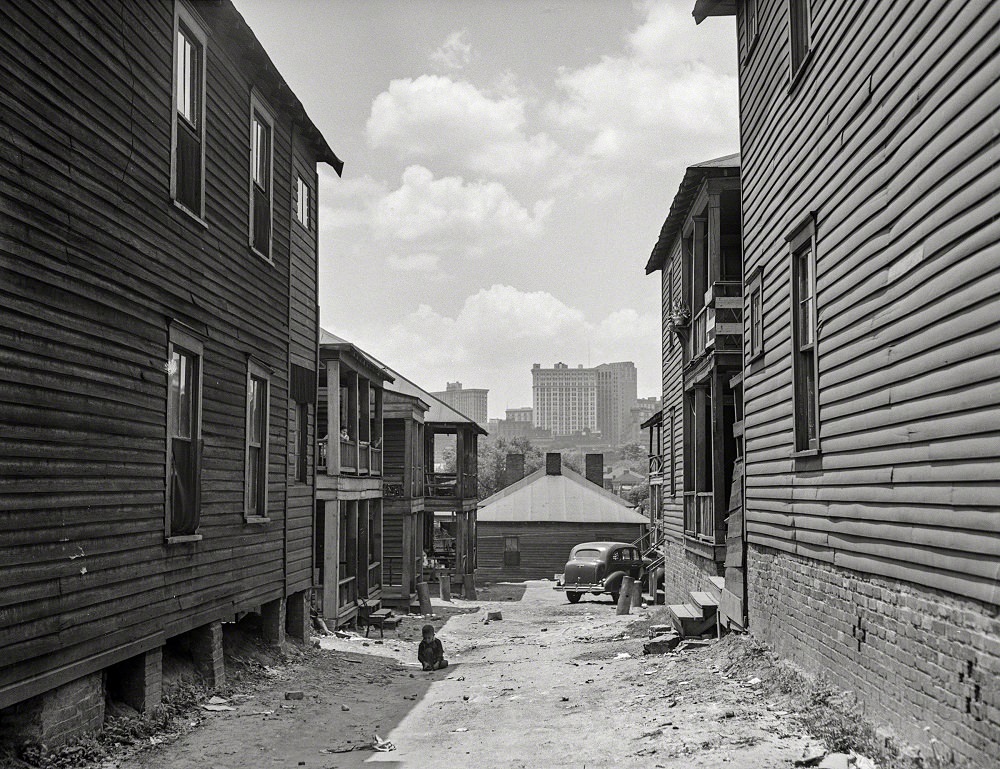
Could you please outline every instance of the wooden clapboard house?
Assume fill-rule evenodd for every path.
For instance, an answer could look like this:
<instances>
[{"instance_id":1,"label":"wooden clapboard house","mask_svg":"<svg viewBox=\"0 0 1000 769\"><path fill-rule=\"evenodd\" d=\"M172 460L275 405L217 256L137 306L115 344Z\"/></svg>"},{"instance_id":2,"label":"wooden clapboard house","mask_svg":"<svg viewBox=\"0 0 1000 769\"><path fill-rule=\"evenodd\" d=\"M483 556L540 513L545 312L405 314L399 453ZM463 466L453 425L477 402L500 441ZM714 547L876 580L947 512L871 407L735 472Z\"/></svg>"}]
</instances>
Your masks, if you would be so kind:
<instances>
[{"instance_id":1,"label":"wooden clapboard house","mask_svg":"<svg viewBox=\"0 0 1000 769\"><path fill-rule=\"evenodd\" d=\"M104 679L111 694L144 709L158 703L161 649L182 638L210 680L222 679L221 620L260 610L270 639L283 638L286 598L290 629L302 637L309 627L306 594L312 583L312 528L316 371L317 163L342 167L231 2L74 0L61 3L25 1L0 5L0 99L4 128L0 135L0 206L4 211L0 245L0 462L0 727L53 744L101 723ZM61 711L60 696L82 704Z\"/></svg>"},{"instance_id":2,"label":"wooden clapboard house","mask_svg":"<svg viewBox=\"0 0 1000 769\"><path fill-rule=\"evenodd\" d=\"M656 554L654 568L663 568L660 589L684 632L698 632L702 626L714 626L716 605L721 602L727 557L727 522L739 447L735 434L740 397L737 381L742 368L743 322L740 184L740 157L737 153L688 167L646 266L646 273L661 272L663 380L663 406L654 435L659 435L659 444L651 449L651 494L659 494L658 540L653 543ZM742 559L740 540L734 543L731 560ZM742 626L742 612L737 606L735 621ZM742 602L742 587L730 591Z\"/></svg>"},{"instance_id":3,"label":"wooden clapboard house","mask_svg":"<svg viewBox=\"0 0 1000 769\"><path fill-rule=\"evenodd\" d=\"M867 710L922 747L947 765L993 766L1000 751L1000 645L1000 437L1000 211L997 168L1000 103L998 91L1000 5L992 1L846 4L827 0L734 3L698 0L694 17L736 14L739 51L747 334L745 404L748 618L751 629L780 652L857 694Z\"/></svg>"},{"instance_id":4,"label":"wooden clapboard house","mask_svg":"<svg viewBox=\"0 0 1000 769\"><path fill-rule=\"evenodd\" d=\"M338 626L357 621L357 617L379 609L382 601L383 571L382 558L383 430L384 384L393 378L384 367L353 344L322 329L320 335L319 418L319 453L316 488L316 585L321 588L316 606L329 625Z\"/></svg>"},{"instance_id":5,"label":"wooden clapboard house","mask_svg":"<svg viewBox=\"0 0 1000 769\"><path fill-rule=\"evenodd\" d=\"M394 381L387 385L387 402L392 413L386 424L386 461L385 564L391 579L387 586L394 606L407 607L416 603L416 583L444 579L473 596L477 559L476 525L478 504L478 436L487 434L478 424L402 375L389 369Z\"/></svg>"}]
</instances>

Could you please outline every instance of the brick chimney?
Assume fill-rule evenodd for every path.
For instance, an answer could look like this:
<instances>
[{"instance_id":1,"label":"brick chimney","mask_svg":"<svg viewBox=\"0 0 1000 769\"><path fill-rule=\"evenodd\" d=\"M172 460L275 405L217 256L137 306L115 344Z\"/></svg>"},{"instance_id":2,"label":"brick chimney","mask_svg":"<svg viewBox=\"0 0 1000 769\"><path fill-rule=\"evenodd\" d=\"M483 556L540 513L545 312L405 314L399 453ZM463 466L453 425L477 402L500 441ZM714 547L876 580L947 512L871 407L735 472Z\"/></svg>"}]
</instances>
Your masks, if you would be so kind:
<instances>
[{"instance_id":1,"label":"brick chimney","mask_svg":"<svg viewBox=\"0 0 1000 769\"><path fill-rule=\"evenodd\" d=\"M546 454L546 475L561 475L561 454L557 452L551 452Z\"/></svg>"},{"instance_id":2,"label":"brick chimney","mask_svg":"<svg viewBox=\"0 0 1000 769\"><path fill-rule=\"evenodd\" d=\"M506 456L506 462L504 472L502 478L502 488L505 488L515 483L523 478L525 473L525 455L517 453L508 453Z\"/></svg>"},{"instance_id":3,"label":"brick chimney","mask_svg":"<svg viewBox=\"0 0 1000 769\"><path fill-rule=\"evenodd\" d=\"M595 453L593 454L587 454L585 458L585 475L587 480L602 488L604 485L604 461L603 454Z\"/></svg>"}]
</instances>

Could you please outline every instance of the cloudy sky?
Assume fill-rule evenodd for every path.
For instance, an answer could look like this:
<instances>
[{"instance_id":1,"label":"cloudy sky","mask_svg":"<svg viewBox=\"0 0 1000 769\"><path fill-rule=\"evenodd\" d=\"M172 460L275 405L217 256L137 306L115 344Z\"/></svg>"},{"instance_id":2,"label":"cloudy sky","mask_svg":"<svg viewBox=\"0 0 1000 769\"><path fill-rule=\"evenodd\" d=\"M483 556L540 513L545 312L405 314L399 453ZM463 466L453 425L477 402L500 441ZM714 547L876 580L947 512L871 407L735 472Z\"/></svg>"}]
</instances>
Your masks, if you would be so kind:
<instances>
[{"instance_id":1,"label":"cloudy sky","mask_svg":"<svg viewBox=\"0 0 1000 769\"><path fill-rule=\"evenodd\" d=\"M320 169L321 313L323 327L351 340L428 389L443 389L447 380L490 389L489 415L502 417L504 408L531 404L531 363L579 365L633 359L639 370L639 396L659 394L659 291L656 276L645 276L643 269L686 166L738 150L735 32L732 18L692 22L692 0L233 0L346 168L341 180L328 168Z\"/></svg>"}]
</instances>

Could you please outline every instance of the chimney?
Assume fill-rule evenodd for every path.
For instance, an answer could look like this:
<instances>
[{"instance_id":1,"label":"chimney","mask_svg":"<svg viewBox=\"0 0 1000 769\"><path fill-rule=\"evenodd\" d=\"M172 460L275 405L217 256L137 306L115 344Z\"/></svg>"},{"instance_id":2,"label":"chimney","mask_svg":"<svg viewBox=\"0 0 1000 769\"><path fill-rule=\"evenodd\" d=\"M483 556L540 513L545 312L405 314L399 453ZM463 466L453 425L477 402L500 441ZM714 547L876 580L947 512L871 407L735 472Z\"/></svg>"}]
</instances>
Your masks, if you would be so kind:
<instances>
[{"instance_id":1,"label":"chimney","mask_svg":"<svg viewBox=\"0 0 1000 769\"><path fill-rule=\"evenodd\" d=\"M587 480L602 488L604 485L604 461L603 454L595 453L593 454L587 454L585 458L585 473Z\"/></svg>"},{"instance_id":2,"label":"chimney","mask_svg":"<svg viewBox=\"0 0 1000 769\"><path fill-rule=\"evenodd\" d=\"M525 461L525 454L508 453L506 457L506 464L502 479L502 487L505 488L515 483L524 477Z\"/></svg>"},{"instance_id":3,"label":"chimney","mask_svg":"<svg viewBox=\"0 0 1000 769\"><path fill-rule=\"evenodd\" d=\"M546 454L546 475L561 475L561 454L557 452L551 452Z\"/></svg>"}]
</instances>

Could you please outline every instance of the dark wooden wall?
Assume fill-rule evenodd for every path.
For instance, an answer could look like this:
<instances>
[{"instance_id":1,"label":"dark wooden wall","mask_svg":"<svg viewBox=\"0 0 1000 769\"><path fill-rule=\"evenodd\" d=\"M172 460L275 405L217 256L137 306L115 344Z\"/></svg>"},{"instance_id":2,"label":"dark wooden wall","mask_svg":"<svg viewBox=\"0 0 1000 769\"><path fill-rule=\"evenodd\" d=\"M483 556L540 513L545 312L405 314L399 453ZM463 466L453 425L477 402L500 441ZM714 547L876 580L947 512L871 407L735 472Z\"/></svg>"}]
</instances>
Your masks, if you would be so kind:
<instances>
[{"instance_id":1,"label":"dark wooden wall","mask_svg":"<svg viewBox=\"0 0 1000 769\"><path fill-rule=\"evenodd\" d=\"M800 80L788 83L787 3L761 2L760 36L750 54L740 18L742 146L746 272L763 267L765 366L746 375L747 520L749 541L870 574L904 580L995 604L1000 603L1000 357L1000 225L997 190L999 4L990 1L862 4L812 0L812 55ZM812 211L816 215L820 457L793 459L789 252L784 238Z\"/></svg>"},{"instance_id":2,"label":"dark wooden wall","mask_svg":"<svg viewBox=\"0 0 1000 769\"><path fill-rule=\"evenodd\" d=\"M477 579L519 581L530 579L552 579L554 574L563 572L571 550L575 545L590 541L608 541L633 542L642 534L642 526L637 524L601 524L488 522L478 521L478 558ZM505 567L503 561L504 536L518 536L521 561L519 567Z\"/></svg>"},{"instance_id":3,"label":"dark wooden wall","mask_svg":"<svg viewBox=\"0 0 1000 769\"><path fill-rule=\"evenodd\" d=\"M667 330L667 321L673 302L682 302L682 260L679 239L661 271L662 355L662 423L663 484L661 488L663 496L662 518L665 536L677 542L682 542L684 534L683 489L683 404L684 400L683 377L683 343L675 333ZM670 409L674 409L673 457L670 456ZM674 480L674 493L671 495L671 474Z\"/></svg>"},{"instance_id":4,"label":"dark wooden wall","mask_svg":"<svg viewBox=\"0 0 1000 769\"><path fill-rule=\"evenodd\" d=\"M222 49L226 34L209 37L207 60L206 214L203 224L175 206L169 198L173 4L167 0L139 3L99 0L55 3L27 1L0 5L0 211L0 632L0 707L160 642L163 638L284 594L286 564L297 566L289 587L308 585L306 524L296 524L294 542L285 554L287 387L290 343L306 359L316 300L306 274L315 272L308 244L300 244L296 305L309 317L294 316L295 335L289 327L291 120L279 110L274 133L275 199L273 265L248 250L249 93L253 84L269 99L267 82L254 83ZM202 541L167 546L164 535L167 324L173 319L204 337ZM274 371L271 376L268 523L248 525L243 517L246 375L249 354ZM308 171L316 162L304 148L297 157Z\"/></svg>"}]
</instances>

